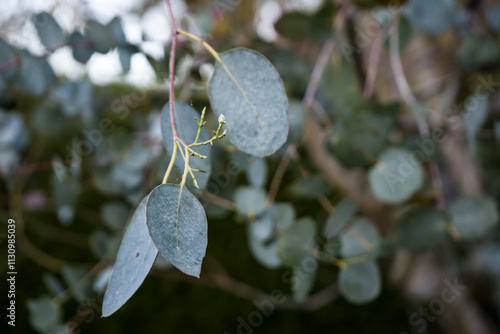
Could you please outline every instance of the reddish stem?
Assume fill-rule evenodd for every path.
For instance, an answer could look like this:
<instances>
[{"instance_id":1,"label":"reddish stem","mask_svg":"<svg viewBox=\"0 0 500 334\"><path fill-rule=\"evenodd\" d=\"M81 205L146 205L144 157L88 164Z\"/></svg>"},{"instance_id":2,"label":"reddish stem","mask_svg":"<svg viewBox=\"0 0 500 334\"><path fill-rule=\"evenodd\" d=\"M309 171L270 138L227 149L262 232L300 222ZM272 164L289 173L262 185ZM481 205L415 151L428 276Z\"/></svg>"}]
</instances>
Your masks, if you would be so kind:
<instances>
[{"instance_id":1,"label":"reddish stem","mask_svg":"<svg viewBox=\"0 0 500 334\"><path fill-rule=\"evenodd\" d=\"M175 54L177 42L177 32L178 28L175 20L170 2L170 0L166 0L167 5L171 18L173 31L172 32L172 44L170 58L170 69L169 84L169 88L170 94L169 92L170 115L171 123L173 134L174 139L178 138L174 118L174 76L175 58Z\"/></svg>"}]
</instances>

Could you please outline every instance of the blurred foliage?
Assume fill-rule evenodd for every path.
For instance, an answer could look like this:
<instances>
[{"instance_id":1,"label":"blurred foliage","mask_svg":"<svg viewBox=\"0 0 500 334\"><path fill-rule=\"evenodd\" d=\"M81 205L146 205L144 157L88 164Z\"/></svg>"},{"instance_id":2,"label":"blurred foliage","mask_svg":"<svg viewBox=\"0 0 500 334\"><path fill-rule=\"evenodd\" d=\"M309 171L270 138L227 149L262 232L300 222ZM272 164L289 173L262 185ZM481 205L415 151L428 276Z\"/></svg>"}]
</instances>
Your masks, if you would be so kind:
<instances>
[{"instance_id":1,"label":"blurred foliage","mask_svg":"<svg viewBox=\"0 0 500 334\"><path fill-rule=\"evenodd\" d=\"M136 206L162 179L170 158L164 150L161 127L161 111L169 100L166 85L170 45L165 45L164 56L157 59L127 40L120 17L104 24L88 17L83 29L63 30L51 12L36 13L30 21L46 51L36 54L10 40L8 34L0 37L0 197L2 222L12 217L17 222L17 332L70 333L73 327L89 333L114 332L234 332L257 309L258 296L241 298L247 285L269 294L276 289L290 297L291 309L277 309L254 330L258 333L293 333L334 331L338 333L381 333L417 330L407 323L411 313L440 295L422 297L406 294L413 270L426 255L437 254L450 281L458 275L494 333L500 322L500 237L498 206L500 198L500 2L491 0L461 1L325 1L313 12L276 0L282 11L274 26L278 39L265 42L257 32L260 1L214 1L185 1L187 10L178 18L183 29L199 33L219 52L238 46L252 48L268 57L282 78L288 96L290 132L284 146L268 158L255 158L237 150L227 138L216 144L210 154L205 192L197 194L208 215L208 249L199 282L185 277L159 257L142 287L114 317L100 319L103 296L127 222ZM48 59L60 49L70 50L75 60L85 65L94 54L117 51L123 75L130 71L133 54L144 54L156 73L156 85L143 90L121 82L98 87L88 79L76 80L56 75ZM210 106L207 89L214 61L198 44L183 40L177 51L176 95L198 112L207 107L207 130L216 130L217 118ZM398 50L415 101L399 98L400 88L394 74L389 34L396 28L399 34ZM320 52L330 40L337 45L327 59L313 104L301 103ZM342 297L322 307L308 309L309 297L333 285ZM429 333L454 332L444 317L427 324ZM311 122L318 123L325 135L319 147L310 146ZM379 69L372 94L366 95L366 83L371 66ZM406 255L409 259L404 268L403 282L393 282L398 262ZM380 33L379 64L373 64L372 51ZM320 166L329 158L343 168L334 179L332 165ZM454 90L448 90L436 67L453 80ZM360 188L358 192L347 194L341 180ZM455 91L447 106L434 100ZM430 133L418 132L422 118L430 125ZM327 158L316 162L313 150L326 151ZM481 185L481 190L466 188L475 177ZM458 138L454 151L446 144ZM245 118L240 109L235 108L236 117ZM276 189L275 175L283 176ZM474 166L477 176L464 166ZM175 179L182 171L174 167ZM232 279L219 281L213 277L227 277Z\"/></svg>"}]
</instances>

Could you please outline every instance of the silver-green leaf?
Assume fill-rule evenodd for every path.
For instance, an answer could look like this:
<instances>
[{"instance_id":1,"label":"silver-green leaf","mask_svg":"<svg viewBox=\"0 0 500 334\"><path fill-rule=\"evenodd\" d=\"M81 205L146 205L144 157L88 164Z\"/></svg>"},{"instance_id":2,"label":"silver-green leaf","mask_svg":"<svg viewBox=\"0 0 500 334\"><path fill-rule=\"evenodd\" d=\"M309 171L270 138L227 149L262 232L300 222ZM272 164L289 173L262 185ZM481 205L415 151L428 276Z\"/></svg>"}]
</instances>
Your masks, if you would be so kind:
<instances>
[{"instance_id":1,"label":"silver-green leaf","mask_svg":"<svg viewBox=\"0 0 500 334\"><path fill-rule=\"evenodd\" d=\"M140 203L133 215L130 223L126 231L121 244L113 272L110 278L108 286L104 295L102 313L103 317L109 316L117 310L132 296L142 283L152 267L157 256L158 252L149 235L146 223L146 210L147 196Z\"/></svg>"},{"instance_id":2,"label":"silver-green leaf","mask_svg":"<svg viewBox=\"0 0 500 334\"><path fill-rule=\"evenodd\" d=\"M229 140L242 151L255 156L262 157L270 155L279 149L286 141L289 129L287 97L279 74L270 62L263 55L248 49L236 48L219 55L226 67L217 62L214 72L208 84L208 95L213 108L217 115L225 114Z\"/></svg>"},{"instance_id":3,"label":"silver-green leaf","mask_svg":"<svg viewBox=\"0 0 500 334\"><path fill-rule=\"evenodd\" d=\"M371 168L368 175L369 179L369 183L372 193L381 201L391 204L399 204L406 201L422 187L424 178L424 174L420 165L415 159L410 151L405 149L392 147L386 150L379 156L379 160L376 165Z\"/></svg>"},{"instance_id":4,"label":"silver-green leaf","mask_svg":"<svg viewBox=\"0 0 500 334\"><path fill-rule=\"evenodd\" d=\"M478 197L462 198L452 204L449 210L452 217L452 221L454 226L462 239L467 240L473 240L481 237L488 233L494 226L498 224L499 218L498 209L493 198L480 196Z\"/></svg>"},{"instance_id":5,"label":"silver-green leaf","mask_svg":"<svg viewBox=\"0 0 500 334\"><path fill-rule=\"evenodd\" d=\"M204 209L198 200L189 190L178 185L170 184L164 184L155 188L149 196L146 210L147 224L152 240L161 254L178 269L188 275L199 277L201 269L202 261L206 252L207 242L207 220Z\"/></svg>"},{"instance_id":6,"label":"silver-green leaf","mask_svg":"<svg viewBox=\"0 0 500 334\"><path fill-rule=\"evenodd\" d=\"M341 271L339 275L339 281L338 281L340 293L350 302L354 304L364 304L373 301L381 293L381 274L377 264L373 261L363 261L365 262L349 264L349 265L346 269Z\"/></svg>"}]
</instances>

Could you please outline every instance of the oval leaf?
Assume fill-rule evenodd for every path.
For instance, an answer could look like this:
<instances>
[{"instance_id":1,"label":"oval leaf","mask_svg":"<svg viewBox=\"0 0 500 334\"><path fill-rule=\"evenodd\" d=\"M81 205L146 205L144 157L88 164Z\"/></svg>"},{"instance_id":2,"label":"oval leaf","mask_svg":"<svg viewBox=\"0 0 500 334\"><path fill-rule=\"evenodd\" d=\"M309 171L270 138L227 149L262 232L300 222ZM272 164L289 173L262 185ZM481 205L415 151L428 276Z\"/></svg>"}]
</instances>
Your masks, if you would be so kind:
<instances>
[{"instance_id":1,"label":"oval leaf","mask_svg":"<svg viewBox=\"0 0 500 334\"><path fill-rule=\"evenodd\" d=\"M354 257L369 254L377 254L380 243L380 238L379 233L375 225L365 218L358 218L352 222L349 228L343 231L340 236L341 246L340 252L343 257Z\"/></svg>"},{"instance_id":2,"label":"oval leaf","mask_svg":"<svg viewBox=\"0 0 500 334\"><path fill-rule=\"evenodd\" d=\"M420 165L416 164L411 152L405 149L392 147L388 149L381 154L376 165L371 168L369 172L369 185L374 195L381 201L392 204L399 204L405 202L415 193L420 189L423 183L424 175Z\"/></svg>"},{"instance_id":3,"label":"oval leaf","mask_svg":"<svg viewBox=\"0 0 500 334\"><path fill-rule=\"evenodd\" d=\"M356 304L364 304L372 301L381 293L381 276L380 271L376 263L372 261L367 261L360 263L356 263L350 264L346 269L341 271L339 275L339 292L350 302Z\"/></svg>"},{"instance_id":4,"label":"oval leaf","mask_svg":"<svg viewBox=\"0 0 500 334\"><path fill-rule=\"evenodd\" d=\"M316 225L314 221L310 218L306 217L300 219L282 233L277 245L277 253L283 264L287 266L300 265L305 258L312 255L311 250L315 247Z\"/></svg>"},{"instance_id":5,"label":"oval leaf","mask_svg":"<svg viewBox=\"0 0 500 334\"><path fill-rule=\"evenodd\" d=\"M122 243L118 252L116 263L104 296L102 312L103 317L109 316L117 310L132 296L142 283L152 267L157 256L158 252L149 235L146 223L146 210L147 196L140 203L133 215L130 223L124 235Z\"/></svg>"},{"instance_id":6,"label":"oval leaf","mask_svg":"<svg viewBox=\"0 0 500 334\"><path fill-rule=\"evenodd\" d=\"M323 233L326 238L329 239L335 237L342 229L354 216L358 210L358 206L357 202L353 199L348 198L343 200L337 204L335 210L328 218L325 225Z\"/></svg>"},{"instance_id":7,"label":"oval leaf","mask_svg":"<svg viewBox=\"0 0 500 334\"><path fill-rule=\"evenodd\" d=\"M179 270L191 276L199 277L202 261L206 252L207 242L207 221L204 209L198 199L185 188L181 190L181 186L172 184L164 184L155 188L149 196L146 209L147 225L152 239L161 254Z\"/></svg>"},{"instance_id":8,"label":"oval leaf","mask_svg":"<svg viewBox=\"0 0 500 334\"><path fill-rule=\"evenodd\" d=\"M472 197L470 198L462 198L455 202L449 209L453 220L452 221L461 238L465 240L472 240L483 236L491 230L494 226L498 224L499 216L497 207L493 199L489 197Z\"/></svg>"},{"instance_id":9,"label":"oval leaf","mask_svg":"<svg viewBox=\"0 0 500 334\"><path fill-rule=\"evenodd\" d=\"M254 219L258 215L265 209L266 193L262 188L258 187L249 187L245 186L237 189L235 193L235 202L237 209L238 213L247 217L250 219Z\"/></svg>"},{"instance_id":10,"label":"oval leaf","mask_svg":"<svg viewBox=\"0 0 500 334\"><path fill-rule=\"evenodd\" d=\"M260 157L268 156L278 150L286 141L289 128L287 99L283 84L277 71L267 59L257 52L241 48L219 54L226 68L219 63L216 64L213 75L208 84L208 95L213 108L217 115L225 114L228 131L228 137L233 144L246 153ZM226 69L232 74L229 75Z\"/></svg>"},{"instance_id":11,"label":"oval leaf","mask_svg":"<svg viewBox=\"0 0 500 334\"><path fill-rule=\"evenodd\" d=\"M52 16L45 12L42 12L33 17L33 22L37 30L38 35L43 45L48 49L56 47L65 44L66 40L65 36L61 28L57 22Z\"/></svg>"}]
</instances>

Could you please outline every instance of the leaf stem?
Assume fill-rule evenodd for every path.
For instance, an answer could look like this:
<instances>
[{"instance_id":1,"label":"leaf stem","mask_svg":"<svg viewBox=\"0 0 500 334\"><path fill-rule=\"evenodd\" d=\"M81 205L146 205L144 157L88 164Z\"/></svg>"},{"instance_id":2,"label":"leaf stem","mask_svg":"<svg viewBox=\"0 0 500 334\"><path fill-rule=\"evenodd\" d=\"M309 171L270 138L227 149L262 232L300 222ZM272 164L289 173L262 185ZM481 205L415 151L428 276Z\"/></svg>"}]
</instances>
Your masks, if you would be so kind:
<instances>
[{"instance_id":1,"label":"leaf stem","mask_svg":"<svg viewBox=\"0 0 500 334\"><path fill-rule=\"evenodd\" d=\"M163 184L166 184L167 182L172 169L176 158L178 146L177 142L174 139L174 147L170 162L169 163L167 170L163 179Z\"/></svg>"},{"instance_id":2,"label":"leaf stem","mask_svg":"<svg viewBox=\"0 0 500 334\"><path fill-rule=\"evenodd\" d=\"M167 5L170 15L172 23L172 44L170 56L170 62L169 85L169 94L170 114L171 124L173 133L174 141L178 137L174 117L174 91L175 59L175 55L177 43L177 33L178 29L170 2L170 0L166 0Z\"/></svg>"}]
</instances>

